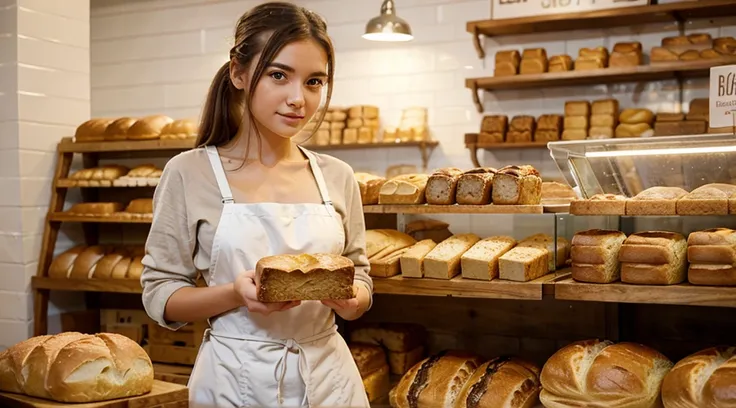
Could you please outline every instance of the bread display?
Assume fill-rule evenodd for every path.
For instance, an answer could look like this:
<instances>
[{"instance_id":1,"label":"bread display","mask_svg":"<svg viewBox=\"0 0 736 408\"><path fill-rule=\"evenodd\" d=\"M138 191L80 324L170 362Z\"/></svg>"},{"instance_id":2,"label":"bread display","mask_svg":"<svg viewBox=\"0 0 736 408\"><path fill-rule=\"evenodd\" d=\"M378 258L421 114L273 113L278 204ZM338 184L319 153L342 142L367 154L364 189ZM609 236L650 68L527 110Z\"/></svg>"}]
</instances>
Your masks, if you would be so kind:
<instances>
[{"instance_id":1,"label":"bread display","mask_svg":"<svg viewBox=\"0 0 736 408\"><path fill-rule=\"evenodd\" d=\"M457 275L461 272L460 268L462 255L481 239L473 233L467 234L457 234L441 242L426 255L423 262L424 268L424 276L428 278L443 279L450 279Z\"/></svg>"},{"instance_id":2,"label":"bread display","mask_svg":"<svg viewBox=\"0 0 736 408\"><path fill-rule=\"evenodd\" d=\"M570 214L581 215L626 215L626 203L628 199L624 195L608 194L596 194L587 199L579 199L571 201L570 210Z\"/></svg>"},{"instance_id":3,"label":"bread display","mask_svg":"<svg viewBox=\"0 0 736 408\"><path fill-rule=\"evenodd\" d=\"M374 277L388 277L400 274L400 258L408 249L416 243L415 239L409 235L395 230L385 229L366 230L366 244L367 256L371 266L369 274Z\"/></svg>"},{"instance_id":4,"label":"bread display","mask_svg":"<svg viewBox=\"0 0 736 408\"><path fill-rule=\"evenodd\" d=\"M123 209L123 204L115 202L90 202L88 203L77 203L72 205L69 209L65 211L66 214L74 216L87 217L92 217L109 216Z\"/></svg>"},{"instance_id":5,"label":"bread display","mask_svg":"<svg viewBox=\"0 0 736 408\"><path fill-rule=\"evenodd\" d=\"M459 177L456 189L456 201L458 204L471 205L483 205L491 203L491 191L493 183L494 174L498 171L493 168L487 167L485 168L477 168L466 171Z\"/></svg>"},{"instance_id":6,"label":"bread display","mask_svg":"<svg viewBox=\"0 0 736 408\"><path fill-rule=\"evenodd\" d=\"M715 183L706 184L695 189L679 198L676 203L676 213L680 215L727 215L729 212L729 198L736 193L736 185Z\"/></svg>"},{"instance_id":7,"label":"bread display","mask_svg":"<svg viewBox=\"0 0 736 408\"><path fill-rule=\"evenodd\" d=\"M534 133L534 141L539 142L546 142L559 140L563 127L563 118L561 115L551 114L546 114L540 116L537 120L536 125L536 129Z\"/></svg>"},{"instance_id":8,"label":"bread display","mask_svg":"<svg viewBox=\"0 0 736 408\"><path fill-rule=\"evenodd\" d=\"M626 201L626 215L677 215L676 206L677 200L689 193L680 187L661 187L657 186L646 189L630 199Z\"/></svg>"},{"instance_id":9,"label":"bread display","mask_svg":"<svg viewBox=\"0 0 736 408\"><path fill-rule=\"evenodd\" d=\"M422 326L414 324L402 324L383 323L379 324L367 324L350 332L350 341L356 343L382 346L387 353L391 374L403 375L413 366L424 357L424 339L427 333Z\"/></svg>"},{"instance_id":10,"label":"bread display","mask_svg":"<svg viewBox=\"0 0 736 408\"><path fill-rule=\"evenodd\" d=\"M433 355L416 364L403 376L399 382L389 393L390 404L392 408L431 407L454 407L464 386L471 376L483 362L481 358L475 355L460 351L451 350Z\"/></svg>"},{"instance_id":11,"label":"bread display","mask_svg":"<svg viewBox=\"0 0 736 408\"><path fill-rule=\"evenodd\" d=\"M265 257L259 260L256 265L256 280L258 287L258 300L262 302L279 302L303 300L344 299L354 298L353 282L355 270L354 264L350 259L339 255L317 253L319 254L277 255Z\"/></svg>"},{"instance_id":12,"label":"bread display","mask_svg":"<svg viewBox=\"0 0 736 408\"><path fill-rule=\"evenodd\" d=\"M93 335L82 334L77 332L63 332L59 334L32 337L14 345L0 353L0 391L26 395L66 403L85 403L137 396L148 393L153 389L154 376L152 362L146 353L138 344L124 336L111 333L100 333Z\"/></svg>"},{"instance_id":13,"label":"bread display","mask_svg":"<svg viewBox=\"0 0 736 408\"><path fill-rule=\"evenodd\" d=\"M386 181L381 188L379 194L379 204L421 204L425 202L425 193L428 176L425 174L407 174L397 176Z\"/></svg>"},{"instance_id":14,"label":"bread display","mask_svg":"<svg viewBox=\"0 0 736 408\"><path fill-rule=\"evenodd\" d=\"M542 203L568 203L578 198L577 195L573 189L569 185L557 182L545 181L547 182L542 182L541 199Z\"/></svg>"},{"instance_id":15,"label":"bread display","mask_svg":"<svg viewBox=\"0 0 736 408\"><path fill-rule=\"evenodd\" d=\"M548 61L546 51L544 48L532 48L530 49L524 49L522 55L519 71L520 74L539 74L547 72L548 68Z\"/></svg>"},{"instance_id":16,"label":"bread display","mask_svg":"<svg viewBox=\"0 0 736 408\"><path fill-rule=\"evenodd\" d=\"M662 406L660 391L663 379L673 365L669 359L657 351L643 345L632 343L614 343L609 341L588 340L572 343L554 353L543 366L540 377L542 388L539 399L546 408L584 407L589 406L604 406L608 408L653 408Z\"/></svg>"},{"instance_id":17,"label":"bread display","mask_svg":"<svg viewBox=\"0 0 736 408\"><path fill-rule=\"evenodd\" d=\"M102 246L98 245L86 246L79 245L63 252L53 259L48 270L48 277L56 279L139 279L143 269L142 259L145 252L143 246Z\"/></svg>"},{"instance_id":18,"label":"bread display","mask_svg":"<svg viewBox=\"0 0 736 408\"><path fill-rule=\"evenodd\" d=\"M362 172L356 172L354 175L358 184L363 205L378 204L379 200L380 190L383 185L386 181L384 177Z\"/></svg>"},{"instance_id":19,"label":"bread display","mask_svg":"<svg viewBox=\"0 0 736 408\"><path fill-rule=\"evenodd\" d=\"M495 64L494 71L494 76L511 76L519 74L519 68L521 61L521 56L518 50L504 50L496 52L494 59Z\"/></svg>"},{"instance_id":20,"label":"bread display","mask_svg":"<svg viewBox=\"0 0 736 408\"><path fill-rule=\"evenodd\" d=\"M499 276L499 258L514 247L517 241L511 237L505 236L493 236L481 240L477 242L461 256L460 260L461 264L461 273L463 278L491 281Z\"/></svg>"},{"instance_id":21,"label":"bread display","mask_svg":"<svg viewBox=\"0 0 736 408\"><path fill-rule=\"evenodd\" d=\"M463 172L458 168L450 167L436 170L429 176L426 187L425 194L427 204L446 205L454 204L458 179Z\"/></svg>"},{"instance_id":22,"label":"bread display","mask_svg":"<svg viewBox=\"0 0 736 408\"><path fill-rule=\"evenodd\" d=\"M418 242L401 254L400 259L400 263L401 273L403 277L416 278L420 278L424 277L424 260L427 254L433 250L437 245L432 239L425 239Z\"/></svg>"},{"instance_id":23,"label":"bread display","mask_svg":"<svg viewBox=\"0 0 736 408\"><path fill-rule=\"evenodd\" d=\"M157 186L160 180L163 170L152 164L143 164L133 168L124 175L112 181L113 186L118 187L147 187L145 186L153 187Z\"/></svg>"},{"instance_id":24,"label":"bread display","mask_svg":"<svg viewBox=\"0 0 736 408\"><path fill-rule=\"evenodd\" d=\"M160 136L161 140L170 139L184 139L196 137L198 131L196 123L190 119L177 119L166 125L162 128Z\"/></svg>"},{"instance_id":25,"label":"bread display","mask_svg":"<svg viewBox=\"0 0 736 408\"><path fill-rule=\"evenodd\" d=\"M551 72L564 72L573 70L573 60L570 55L556 55L549 58L548 71Z\"/></svg>"},{"instance_id":26,"label":"bread display","mask_svg":"<svg viewBox=\"0 0 736 408\"><path fill-rule=\"evenodd\" d=\"M350 343L349 348L352 356L358 368L360 374L370 402L375 401L388 393L390 387L389 376L389 367L385 350L379 346L357 343Z\"/></svg>"},{"instance_id":27,"label":"bread display","mask_svg":"<svg viewBox=\"0 0 736 408\"><path fill-rule=\"evenodd\" d=\"M109 187L113 185L115 180L125 175L129 170L127 167L119 165L105 165L105 166L82 169L70 174L68 178L64 181L67 183L77 187Z\"/></svg>"},{"instance_id":28,"label":"bread display","mask_svg":"<svg viewBox=\"0 0 736 408\"><path fill-rule=\"evenodd\" d=\"M562 136L562 140L581 140L587 138L589 125L591 105L588 101L568 101L565 103L564 126L564 130Z\"/></svg>"},{"instance_id":29,"label":"bread display","mask_svg":"<svg viewBox=\"0 0 736 408\"><path fill-rule=\"evenodd\" d=\"M625 283L652 285L671 285L681 283L687 278L687 242L684 236L676 232L656 231L647 231L633 234L626 238L620 249L618 259L621 264L621 281Z\"/></svg>"},{"instance_id":30,"label":"bread display","mask_svg":"<svg viewBox=\"0 0 736 408\"><path fill-rule=\"evenodd\" d=\"M536 126L534 117L526 115L517 115L512 118L509 125L509 129L506 135L506 142L513 143L527 143L532 141Z\"/></svg>"},{"instance_id":31,"label":"bread display","mask_svg":"<svg viewBox=\"0 0 736 408\"><path fill-rule=\"evenodd\" d=\"M623 232L612 230L593 229L576 232L571 242L572 278L577 281L591 283L609 283L619 280L620 274L619 252L626 236Z\"/></svg>"},{"instance_id":32,"label":"bread display","mask_svg":"<svg viewBox=\"0 0 736 408\"><path fill-rule=\"evenodd\" d=\"M97 142L105 140L105 133L108 126L114 120L107 118L95 118L84 122L77 127L75 132L74 139L75 142Z\"/></svg>"},{"instance_id":33,"label":"bread display","mask_svg":"<svg viewBox=\"0 0 736 408\"><path fill-rule=\"evenodd\" d=\"M687 240L687 258L688 264L687 279L689 283L696 285L729 286L736 286L736 231L728 228L714 228L690 233Z\"/></svg>"},{"instance_id":34,"label":"bread display","mask_svg":"<svg viewBox=\"0 0 736 408\"><path fill-rule=\"evenodd\" d=\"M662 402L666 408L687 408L718 407L729 408L733 406L734 401L732 392L734 381L734 366L736 366L736 348L720 346L708 348L692 354L677 362L664 378L661 388Z\"/></svg>"},{"instance_id":35,"label":"bread display","mask_svg":"<svg viewBox=\"0 0 736 408\"><path fill-rule=\"evenodd\" d=\"M535 168L529 165L524 165L520 166L507 166L499 170L493 177L491 193L493 204L500 205L533 205L541 203L541 194L542 182L538 172Z\"/></svg>"}]
</instances>

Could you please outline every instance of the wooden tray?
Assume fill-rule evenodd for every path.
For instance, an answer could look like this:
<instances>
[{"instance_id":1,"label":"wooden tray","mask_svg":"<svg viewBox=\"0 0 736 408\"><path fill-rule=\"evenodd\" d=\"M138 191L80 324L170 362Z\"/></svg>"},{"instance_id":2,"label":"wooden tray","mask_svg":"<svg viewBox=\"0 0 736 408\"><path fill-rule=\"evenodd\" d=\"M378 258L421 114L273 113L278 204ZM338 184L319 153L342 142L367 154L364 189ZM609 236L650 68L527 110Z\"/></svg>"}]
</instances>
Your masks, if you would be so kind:
<instances>
[{"instance_id":1,"label":"wooden tray","mask_svg":"<svg viewBox=\"0 0 736 408\"><path fill-rule=\"evenodd\" d=\"M100 402L79 404L67 404L15 394L5 393L0 393L0 406L8 408L59 408L72 406L76 408L148 408L169 407L180 406L176 403L188 402L188 388L182 385L156 380L154 380L152 392L138 397L126 398Z\"/></svg>"}]
</instances>

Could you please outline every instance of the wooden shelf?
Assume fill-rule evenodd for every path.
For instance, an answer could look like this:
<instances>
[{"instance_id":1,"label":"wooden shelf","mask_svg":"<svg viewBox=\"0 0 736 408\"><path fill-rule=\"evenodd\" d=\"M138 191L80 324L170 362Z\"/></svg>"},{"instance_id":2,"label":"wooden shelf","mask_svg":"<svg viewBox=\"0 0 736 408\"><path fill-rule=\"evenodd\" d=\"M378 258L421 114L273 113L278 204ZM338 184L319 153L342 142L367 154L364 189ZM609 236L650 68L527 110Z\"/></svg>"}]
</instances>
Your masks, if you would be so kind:
<instances>
[{"instance_id":1,"label":"wooden shelf","mask_svg":"<svg viewBox=\"0 0 736 408\"><path fill-rule=\"evenodd\" d=\"M71 179L60 179L56 181L55 186L57 188L124 188L128 189L135 188L155 188L159 183L143 186L116 186L111 184L109 185L101 185L91 186L85 185L81 186L77 184L77 180Z\"/></svg>"},{"instance_id":2,"label":"wooden shelf","mask_svg":"<svg viewBox=\"0 0 736 408\"><path fill-rule=\"evenodd\" d=\"M149 224L152 222L151 218L130 218L118 216L82 216L69 214L62 212L58 212L49 214L49 221L62 222L71 222L94 223L113 223L136 224Z\"/></svg>"},{"instance_id":3,"label":"wooden shelf","mask_svg":"<svg viewBox=\"0 0 736 408\"><path fill-rule=\"evenodd\" d=\"M479 36L497 36L593 29L597 29L667 22L680 22L692 19L731 16L736 15L736 9L732 0L700 0L667 4L627 7L588 12L579 12L497 20L489 20L471 21L466 24L466 31L474 35L474 44L480 58L484 58L485 54Z\"/></svg>"},{"instance_id":4,"label":"wooden shelf","mask_svg":"<svg viewBox=\"0 0 736 408\"><path fill-rule=\"evenodd\" d=\"M547 149L548 142L519 142L517 143L507 142L501 143L466 143L466 148L470 148L474 147L478 149L493 150L524 149ZM476 133L469 133L464 135L467 141L470 137L473 140L477 140L478 134Z\"/></svg>"},{"instance_id":5,"label":"wooden shelf","mask_svg":"<svg viewBox=\"0 0 736 408\"><path fill-rule=\"evenodd\" d=\"M543 214L543 205L475 205L435 205L421 204L419 205L367 205L363 207L364 213L385 214L439 214L443 213L448 214Z\"/></svg>"},{"instance_id":6,"label":"wooden shelf","mask_svg":"<svg viewBox=\"0 0 736 408\"><path fill-rule=\"evenodd\" d=\"M555 299L606 302L658 304L688 305L699 306L736 307L736 287L718 287L690 285L686 283L677 285L664 286L650 285L635 285L618 282L607 284L593 284L577 282L570 278L555 282Z\"/></svg>"},{"instance_id":7,"label":"wooden shelf","mask_svg":"<svg viewBox=\"0 0 736 408\"><path fill-rule=\"evenodd\" d=\"M322 146L314 145L305 146L308 150L319 151L341 150L364 149L386 148L409 147L434 147L438 146L439 142L435 140L422 142L386 142L366 144L346 144Z\"/></svg>"},{"instance_id":8,"label":"wooden shelf","mask_svg":"<svg viewBox=\"0 0 736 408\"><path fill-rule=\"evenodd\" d=\"M466 279L459 276L449 280L444 280L424 278L403 278L401 275L389 278L373 278L374 294L410 295L417 296L443 296L473 298L532 300L541 300L544 294L550 294L554 292L553 288L555 280L564 279L570 276L569 270L562 270L529 282L514 282L497 279L490 281L485 281Z\"/></svg>"},{"instance_id":9,"label":"wooden shelf","mask_svg":"<svg viewBox=\"0 0 736 408\"><path fill-rule=\"evenodd\" d=\"M128 293L137 294L142 293L142 288L139 280L135 279L57 279L46 277L40 277L36 276L32 278L32 287L35 289L41 289L67 291L111 292L112 293Z\"/></svg>"}]
</instances>

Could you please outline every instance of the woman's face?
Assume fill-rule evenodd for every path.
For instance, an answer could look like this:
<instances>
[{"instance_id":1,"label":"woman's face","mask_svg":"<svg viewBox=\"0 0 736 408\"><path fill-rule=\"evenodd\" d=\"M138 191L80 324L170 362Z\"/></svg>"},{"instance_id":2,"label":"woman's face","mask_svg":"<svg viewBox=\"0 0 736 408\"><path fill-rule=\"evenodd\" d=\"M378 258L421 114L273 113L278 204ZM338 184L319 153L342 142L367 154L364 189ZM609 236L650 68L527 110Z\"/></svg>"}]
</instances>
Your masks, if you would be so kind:
<instances>
[{"instance_id":1,"label":"woman's face","mask_svg":"<svg viewBox=\"0 0 736 408\"><path fill-rule=\"evenodd\" d=\"M252 100L252 112L259 130L263 134L271 134L285 138L290 138L296 135L313 116L320 104L324 86L327 85L327 53L313 40L290 43L282 48L273 61L265 70L256 87ZM247 74L252 76L252 71Z\"/></svg>"}]
</instances>

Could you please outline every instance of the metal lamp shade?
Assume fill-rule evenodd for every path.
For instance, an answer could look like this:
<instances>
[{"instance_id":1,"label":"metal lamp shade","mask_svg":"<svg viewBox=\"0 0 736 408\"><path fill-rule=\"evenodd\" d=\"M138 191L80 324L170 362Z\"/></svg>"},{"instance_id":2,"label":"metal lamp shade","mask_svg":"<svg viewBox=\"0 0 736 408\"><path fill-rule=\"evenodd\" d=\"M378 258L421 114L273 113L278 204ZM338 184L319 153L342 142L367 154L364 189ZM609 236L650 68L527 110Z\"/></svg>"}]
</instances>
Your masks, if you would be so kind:
<instances>
[{"instance_id":1,"label":"metal lamp shade","mask_svg":"<svg viewBox=\"0 0 736 408\"><path fill-rule=\"evenodd\" d=\"M413 37L409 24L404 20L398 17L394 12L393 0L385 0L381 9L381 15L373 18L367 23L365 33L362 37L367 40L376 41L392 42L411 41Z\"/></svg>"}]
</instances>

